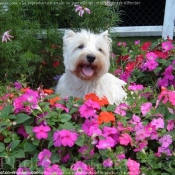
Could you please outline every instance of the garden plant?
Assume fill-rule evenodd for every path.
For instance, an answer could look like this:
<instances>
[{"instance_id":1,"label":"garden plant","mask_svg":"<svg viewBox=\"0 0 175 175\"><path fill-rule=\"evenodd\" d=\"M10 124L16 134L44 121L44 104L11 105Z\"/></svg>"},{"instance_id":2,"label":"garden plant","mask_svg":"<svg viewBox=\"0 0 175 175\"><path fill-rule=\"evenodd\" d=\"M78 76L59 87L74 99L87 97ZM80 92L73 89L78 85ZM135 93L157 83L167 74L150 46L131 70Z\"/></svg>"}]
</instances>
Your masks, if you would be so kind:
<instances>
[{"instance_id":1,"label":"garden plant","mask_svg":"<svg viewBox=\"0 0 175 175\"><path fill-rule=\"evenodd\" d=\"M128 83L125 87L127 94L127 99L119 105L109 104L105 97L100 98L94 93L87 94L84 98L68 97L63 99L54 93L53 84L44 86L44 78L52 75L51 79L57 75L56 72L62 71L61 60L58 67L59 71L49 72L54 69L48 66L49 63L56 65L56 58L61 56L61 51L57 52L62 46L58 44L61 40L54 43L50 39L50 44L51 48L37 53L35 46L39 43L40 49L44 42L49 42L49 37L38 40L36 31L26 36L28 38L29 50L24 51L27 47L27 40L22 37L22 30L20 36L14 26L7 26L2 34L1 53L1 58L4 62L0 66L3 79L0 88L0 171L16 172L17 175L25 174L30 175L35 173L47 175L90 175L112 174L127 175L172 175L175 171L175 92L175 80L174 76L175 70L175 42L167 37L167 40L160 39L154 43L148 42L141 43L140 39L134 42L132 47L128 47L126 42L120 42L113 46L113 53L111 53L111 72ZM77 15L81 22L83 18L90 20L89 16L95 12L95 7L91 9L88 5L86 7L72 5L75 13L73 17ZM43 83L38 82L38 70L43 78L39 80ZM10 13L9 8L18 8L14 5L8 7L7 13ZM39 70L34 65L34 63L41 66ZM112 7L102 4L102 7L106 7L110 9ZM46 60L51 53L50 62ZM31 7L24 4L25 9ZM31 76L37 78L30 81ZM8 63L9 59L15 64ZM41 71L45 65L45 71ZM33 70L26 72L33 67Z\"/></svg>"}]
</instances>

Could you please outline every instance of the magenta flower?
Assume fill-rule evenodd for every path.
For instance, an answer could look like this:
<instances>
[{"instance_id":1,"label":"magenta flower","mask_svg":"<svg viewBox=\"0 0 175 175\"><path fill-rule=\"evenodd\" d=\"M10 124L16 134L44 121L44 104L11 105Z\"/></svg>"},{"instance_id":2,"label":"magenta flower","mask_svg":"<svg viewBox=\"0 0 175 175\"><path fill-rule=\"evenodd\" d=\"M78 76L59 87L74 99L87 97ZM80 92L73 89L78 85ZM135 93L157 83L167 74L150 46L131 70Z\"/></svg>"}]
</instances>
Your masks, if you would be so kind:
<instances>
[{"instance_id":1,"label":"magenta flower","mask_svg":"<svg viewBox=\"0 0 175 175\"><path fill-rule=\"evenodd\" d=\"M160 147L166 148L170 147L169 146L172 142L172 137L169 135L165 135L159 139L159 142L163 145Z\"/></svg>"},{"instance_id":2,"label":"magenta flower","mask_svg":"<svg viewBox=\"0 0 175 175\"><path fill-rule=\"evenodd\" d=\"M123 135L122 133L120 137L119 138L119 142L121 145L125 145L126 146L130 143L132 146L132 139L129 134L125 133Z\"/></svg>"},{"instance_id":3,"label":"magenta flower","mask_svg":"<svg viewBox=\"0 0 175 175\"><path fill-rule=\"evenodd\" d=\"M38 160L39 158L38 166L43 166L44 168L48 168L46 167L50 166L51 162L50 159L52 154L48 149L44 149L43 151L38 154Z\"/></svg>"},{"instance_id":4,"label":"magenta flower","mask_svg":"<svg viewBox=\"0 0 175 175\"><path fill-rule=\"evenodd\" d=\"M88 167L86 164L81 161L77 161L76 163L72 165L71 169L74 171L74 175L87 175Z\"/></svg>"},{"instance_id":5,"label":"magenta flower","mask_svg":"<svg viewBox=\"0 0 175 175\"><path fill-rule=\"evenodd\" d=\"M128 88L128 90L136 91L141 90L143 90L143 85L139 84L132 84L134 85L130 85Z\"/></svg>"},{"instance_id":6,"label":"magenta flower","mask_svg":"<svg viewBox=\"0 0 175 175\"><path fill-rule=\"evenodd\" d=\"M138 147L133 150L134 152L138 152L143 150L148 144L148 142L149 141L145 140L138 144Z\"/></svg>"},{"instance_id":7,"label":"magenta flower","mask_svg":"<svg viewBox=\"0 0 175 175\"><path fill-rule=\"evenodd\" d=\"M48 126L39 125L41 126L37 126L33 128L33 132L37 133L36 134L37 139L39 139L39 140L43 138L44 139L46 139L48 136L48 132L52 129Z\"/></svg>"},{"instance_id":8,"label":"magenta flower","mask_svg":"<svg viewBox=\"0 0 175 175\"><path fill-rule=\"evenodd\" d=\"M133 43L136 45L140 44L140 40L137 40Z\"/></svg>"},{"instance_id":9,"label":"magenta flower","mask_svg":"<svg viewBox=\"0 0 175 175\"><path fill-rule=\"evenodd\" d=\"M148 137L150 137L150 133L146 133L144 128L141 129L140 128L137 132L136 130L135 136L136 134L135 139L137 141L141 141Z\"/></svg>"},{"instance_id":10,"label":"magenta flower","mask_svg":"<svg viewBox=\"0 0 175 175\"><path fill-rule=\"evenodd\" d=\"M59 131L56 131L53 136L54 146L58 147L62 146L60 145L72 147L78 138L78 134L74 132L72 132L68 130L63 130Z\"/></svg>"},{"instance_id":11,"label":"magenta flower","mask_svg":"<svg viewBox=\"0 0 175 175\"><path fill-rule=\"evenodd\" d=\"M175 121L173 120L168 120L167 130L170 131L172 131L175 125Z\"/></svg>"},{"instance_id":12,"label":"magenta flower","mask_svg":"<svg viewBox=\"0 0 175 175\"><path fill-rule=\"evenodd\" d=\"M116 108L114 112L117 114L122 115L120 116L125 116L126 114L126 110L128 109L128 105L124 103L120 103L122 104L119 104Z\"/></svg>"},{"instance_id":13,"label":"magenta flower","mask_svg":"<svg viewBox=\"0 0 175 175\"><path fill-rule=\"evenodd\" d=\"M103 161L103 166L106 167L112 167L113 165L113 163L111 159L109 158Z\"/></svg>"},{"instance_id":14,"label":"magenta flower","mask_svg":"<svg viewBox=\"0 0 175 175\"><path fill-rule=\"evenodd\" d=\"M155 70L158 65L158 64L159 63L154 60L149 60L143 65L147 68L148 68L149 71L151 71Z\"/></svg>"},{"instance_id":15,"label":"magenta flower","mask_svg":"<svg viewBox=\"0 0 175 175\"><path fill-rule=\"evenodd\" d=\"M171 150L168 148L158 147L158 151L155 155L159 157L160 157L162 153L168 156L172 156Z\"/></svg>"},{"instance_id":16,"label":"magenta flower","mask_svg":"<svg viewBox=\"0 0 175 175\"><path fill-rule=\"evenodd\" d=\"M85 12L89 14L90 14L90 9L87 8L83 6L77 5L75 5L75 9L76 7L75 12L77 12L79 13L77 14L82 17L84 13ZM78 12L78 11L79 11L80 12Z\"/></svg>"},{"instance_id":17,"label":"magenta flower","mask_svg":"<svg viewBox=\"0 0 175 175\"><path fill-rule=\"evenodd\" d=\"M15 89L16 89L18 90L22 88L22 84L18 82L14 82Z\"/></svg>"},{"instance_id":18,"label":"magenta flower","mask_svg":"<svg viewBox=\"0 0 175 175\"><path fill-rule=\"evenodd\" d=\"M127 43L126 45L126 42L118 42L117 46L122 46L126 47Z\"/></svg>"},{"instance_id":19,"label":"magenta flower","mask_svg":"<svg viewBox=\"0 0 175 175\"><path fill-rule=\"evenodd\" d=\"M53 166L48 167L45 169L44 170L44 175L63 175L63 173L59 166L55 164L51 165Z\"/></svg>"},{"instance_id":20,"label":"magenta flower","mask_svg":"<svg viewBox=\"0 0 175 175\"><path fill-rule=\"evenodd\" d=\"M102 139L101 138L96 146L98 149L107 149L115 146L116 144L115 140L110 137L105 137L107 138Z\"/></svg>"},{"instance_id":21,"label":"magenta flower","mask_svg":"<svg viewBox=\"0 0 175 175\"><path fill-rule=\"evenodd\" d=\"M148 52L146 55L147 60L151 61L155 61L155 60L158 56L153 52Z\"/></svg>"},{"instance_id":22,"label":"magenta flower","mask_svg":"<svg viewBox=\"0 0 175 175\"><path fill-rule=\"evenodd\" d=\"M69 111L70 110L61 104L57 104L59 103L55 104L55 107L58 108L62 109L62 110L66 111L67 114Z\"/></svg>"},{"instance_id":23,"label":"magenta flower","mask_svg":"<svg viewBox=\"0 0 175 175\"><path fill-rule=\"evenodd\" d=\"M163 48L165 52L170 51L172 48L173 50L173 45L170 41L166 41L162 43L162 50Z\"/></svg>"},{"instance_id":24,"label":"magenta flower","mask_svg":"<svg viewBox=\"0 0 175 175\"><path fill-rule=\"evenodd\" d=\"M23 135L24 138L27 138L29 135L26 131L24 127L24 125L20 125L17 131L17 133Z\"/></svg>"},{"instance_id":25,"label":"magenta flower","mask_svg":"<svg viewBox=\"0 0 175 175\"><path fill-rule=\"evenodd\" d=\"M8 40L12 40L10 39L15 37L11 35L10 36L10 32L12 30L8 30L10 31L7 31L3 34L2 38L2 42L7 42Z\"/></svg>"},{"instance_id":26,"label":"magenta flower","mask_svg":"<svg viewBox=\"0 0 175 175\"><path fill-rule=\"evenodd\" d=\"M151 121L151 125L156 127L156 129L162 128L163 130L164 126L164 120L161 118L155 119L155 118Z\"/></svg>"},{"instance_id":27,"label":"magenta flower","mask_svg":"<svg viewBox=\"0 0 175 175\"><path fill-rule=\"evenodd\" d=\"M63 157L62 156L61 162L66 163L67 163L70 158L70 154L69 153L67 154Z\"/></svg>"},{"instance_id":28,"label":"magenta flower","mask_svg":"<svg viewBox=\"0 0 175 175\"><path fill-rule=\"evenodd\" d=\"M80 106L79 110L81 117L83 117L87 119L88 118L94 115L95 113L95 112L94 108L85 104L81 105L83 106Z\"/></svg>"},{"instance_id":29,"label":"magenta flower","mask_svg":"<svg viewBox=\"0 0 175 175\"><path fill-rule=\"evenodd\" d=\"M147 102L143 104L142 104L140 108L143 115L144 116L149 112L152 107L152 103L148 102Z\"/></svg>"},{"instance_id":30,"label":"magenta flower","mask_svg":"<svg viewBox=\"0 0 175 175\"><path fill-rule=\"evenodd\" d=\"M129 158L127 162L127 166L129 170L129 175L139 175L140 173L140 164L133 160Z\"/></svg>"},{"instance_id":31,"label":"magenta flower","mask_svg":"<svg viewBox=\"0 0 175 175\"><path fill-rule=\"evenodd\" d=\"M29 168L23 167L19 167L16 172L17 175L31 175L31 172Z\"/></svg>"},{"instance_id":32,"label":"magenta flower","mask_svg":"<svg viewBox=\"0 0 175 175\"><path fill-rule=\"evenodd\" d=\"M117 154L117 158L120 160L122 160L126 158L125 154L123 153L118 155Z\"/></svg>"}]
</instances>

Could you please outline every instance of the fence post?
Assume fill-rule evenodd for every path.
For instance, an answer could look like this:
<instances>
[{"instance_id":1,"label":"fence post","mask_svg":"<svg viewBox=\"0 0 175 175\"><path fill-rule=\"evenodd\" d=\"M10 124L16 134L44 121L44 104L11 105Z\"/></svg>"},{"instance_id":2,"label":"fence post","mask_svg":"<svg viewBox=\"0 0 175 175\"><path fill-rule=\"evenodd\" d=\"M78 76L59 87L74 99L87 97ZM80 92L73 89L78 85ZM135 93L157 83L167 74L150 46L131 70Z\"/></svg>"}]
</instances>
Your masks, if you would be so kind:
<instances>
[{"instance_id":1,"label":"fence post","mask_svg":"<svg viewBox=\"0 0 175 175\"><path fill-rule=\"evenodd\" d=\"M162 37L163 39L167 39L167 35L168 36L172 39L173 39L174 26L175 22L175 0L166 0L165 11L164 16L164 20L162 32Z\"/></svg>"}]
</instances>

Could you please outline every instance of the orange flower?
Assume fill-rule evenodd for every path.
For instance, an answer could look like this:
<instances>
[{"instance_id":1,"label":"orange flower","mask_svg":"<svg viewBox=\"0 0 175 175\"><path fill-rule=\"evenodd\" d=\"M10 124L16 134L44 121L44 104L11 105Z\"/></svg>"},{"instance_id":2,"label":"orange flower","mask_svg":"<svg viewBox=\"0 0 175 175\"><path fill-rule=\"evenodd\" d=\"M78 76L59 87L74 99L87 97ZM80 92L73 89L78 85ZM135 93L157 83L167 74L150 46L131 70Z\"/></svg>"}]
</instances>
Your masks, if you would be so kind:
<instances>
[{"instance_id":1,"label":"orange flower","mask_svg":"<svg viewBox=\"0 0 175 175\"><path fill-rule=\"evenodd\" d=\"M13 99L15 96L12 92L9 96L10 99Z\"/></svg>"},{"instance_id":2,"label":"orange flower","mask_svg":"<svg viewBox=\"0 0 175 175\"><path fill-rule=\"evenodd\" d=\"M109 104L109 103L106 97L105 96L101 99L94 93L90 93L85 95L85 100L89 100L90 99L94 102L100 103L98 104L101 106L103 106Z\"/></svg>"},{"instance_id":3,"label":"orange flower","mask_svg":"<svg viewBox=\"0 0 175 175\"><path fill-rule=\"evenodd\" d=\"M31 88L27 87L26 88L22 88L19 90L23 93L24 93Z\"/></svg>"},{"instance_id":4,"label":"orange flower","mask_svg":"<svg viewBox=\"0 0 175 175\"><path fill-rule=\"evenodd\" d=\"M103 111L99 114L98 119L98 124L106 123L111 122L115 122L115 117L113 113L105 111Z\"/></svg>"},{"instance_id":5,"label":"orange flower","mask_svg":"<svg viewBox=\"0 0 175 175\"><path fill-rule=\"evenodd\" d=\"M57 96L57 97L52 98L48 100L52 106L53 105L59 100L60 100L60 97Z\"/></svg>"},{"instance_id":6,"label":"orange flower","mask_svg":"<svg viewBox=\"0 0 175 175\"><path fill-rule=\"evenodd\" d=\"M54 94L54 90L50 89L43 89L44 93L47 93L49 95Z\"/></svg>"}]
</instances>

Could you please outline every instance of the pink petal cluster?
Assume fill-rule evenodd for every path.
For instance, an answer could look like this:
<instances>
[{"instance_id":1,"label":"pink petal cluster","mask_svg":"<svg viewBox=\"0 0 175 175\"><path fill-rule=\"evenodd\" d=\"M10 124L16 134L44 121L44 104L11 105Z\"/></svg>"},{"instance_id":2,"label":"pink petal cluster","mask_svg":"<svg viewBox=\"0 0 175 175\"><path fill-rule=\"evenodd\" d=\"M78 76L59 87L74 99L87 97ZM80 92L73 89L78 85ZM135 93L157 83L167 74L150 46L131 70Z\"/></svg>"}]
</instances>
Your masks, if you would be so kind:
<instances>
[{"instance_id":1,"label":"pink petal cluster","mask_svg":"<svg viewBox=\"0 0 175 175\"><path fill-rule=\"evenodd\" d=\"M44 139L46 139L48 136L48 132L52 129L48 126L40 125L41 126L37 126L33 128L33 132L37 133L36 134L37 139L39 139L39 140L43 138Z\"/></svg>"},{"instance_id":2,"label":"pink petal cluster","mask_svg":"<svg viewBox=\"0 0 175 175\"><path fill-rule=\"evenodd\" d=\"M118 114L124 117L126 114L126 110L130 107L126 104L124 103L120 103L122 104L119 104L116 108L114 112L117 114Z\"/></svg>"},{"instance_id":3,"label":"pink petal cluster","mask_svg":"<svg viewBox=\"0 0 175 175\"><path fill-rule=\"evenodd\" d=\"M122 134L121 135L119 138L119 142L122 146L123 145L127 146L128 144L132 145L132 139L130 135L126 133Z\"/></svg>"},{"instance_id":4,"label":"pink petal cluster","mask_svg":"<svg viewBox=\"0 0 175 175\"><path fill-rule=\"evenodd\" d=\"M171 50L172 48L173 50L173 45L170 41L166 41L162 43L162 49L166 52Z\"/></svg>"},{"instance_id":5,"label":"pink petal cluster","mask_svg":"<svg viewBox=\"0 0 175 175\"><path fill-rule=\"evenodd\" d=\"M4 32L3 36L2 37L2 42L7 42L9 40L10 42L11 38L14 38L14 36L10 35L10 32L11 30Z\"/></svg>"},{"instance_id":6,"label":"pink petal cluster","mask_svg":"<svg viewBox=\"0 0 175 175\"><path fill-rule=\"evenodd\" d=\"M66 146L72 147L75 143L78 138L78 134L76 132L72 132L68 130L62 129L64 130L54 132L53 138L54 144L55 147Z\"/></svg>"},{"instance_id":7,"label":"pink petal cluster","mask_svg":"<svg viewBox=\"0 0 175 175\"><path fill-rule=\"evenodd\" d=\"M71 169L74 171L74 175L86 175L88 170L88 166L84 163L81 161L77 161L76 163L72 165Z\"/></svg>"},{"instance_id":8,"label":"pink petal cluster","mask_svg":"<svg viewBox=\"0 0 175 175\"><path fill-rule=\"evenodd\" d=\"M29 168L23 167L19 167L16 172L17 175L32 175L32 174Z\"/></svg>"},{"instance_id":9,"label":"pink petal cluster","mask_svg":"<svg viewBox=\"0 0 175 175\"><path fill-rule=\"evenodd\" d=\"M75 5L75 9L76 7L75 12L78 12L78 15L82 17L84 13L85 12L89 14L90 14L90 9L87 8L83 6L77 5Z\"/></svg>"},{"instance_id":10,"label":"pink petal cluster","mask_svg":"<svg viewBox=\"0 0 175 175\"><path fill-rule=\"evenodd\" d=\"M111 159L109 158L103 161L103 166L106 167L112 167L113 165L113 163Z\"/></svg>"},{"instance_id":11,"label":"pink petal cluster","mask_svg":"<svg viewBox=\"0 0 175 175\"><path fill-rule=\"evenodd\" d=\"M140 164L137 162L129 158L127 162L127 166L129 170L129 175L139 175L140 173Z\"/></svg>"},{"instance_id":12,"label":"pink petal cluster","mask_svg":"<svg viewBox=\"0 0 175 175\"><path fill-rule=\"evenodd\" d=\"M143 88L143 85L139 84L133 84L129 86L128 89L129 90L136 91L143 90L144 86Z\"/></svg>"},{"instance_id":13,"label":"pink petal cluster","mask_svg":"<svg viewBox=\"0 0 175 175\"><path fill-rule=\"evenodd\" d=\"M143 104L142 104L140 108L143 116L144 116L149 112L152 107L152 103L148 102L147 102Z\"/></svg>"},{"instance_id":14,"label":"pink petal cluster","mask_svg":"<svg viewBox=\"0 0 175 175\"><path fill-rule=\"evenodd\" d=\"M49 151L51 150L45 149L38 154L39 163L38 161L38 166L43 166L45 168L49 167L51 163L50 157L51 159L52 153Z\"/></svg>"},{"instance_id":15,"label":"pink petal cluster","mask_svg":"<svg viewBox=\"0 0 175 175\"><path fill-rule=\"evenodd\" d=\"M54 164L53 165L44 169L44 175L63 175L63 173L59 166L60 165Z\"/></svg>"}]
</instances>

